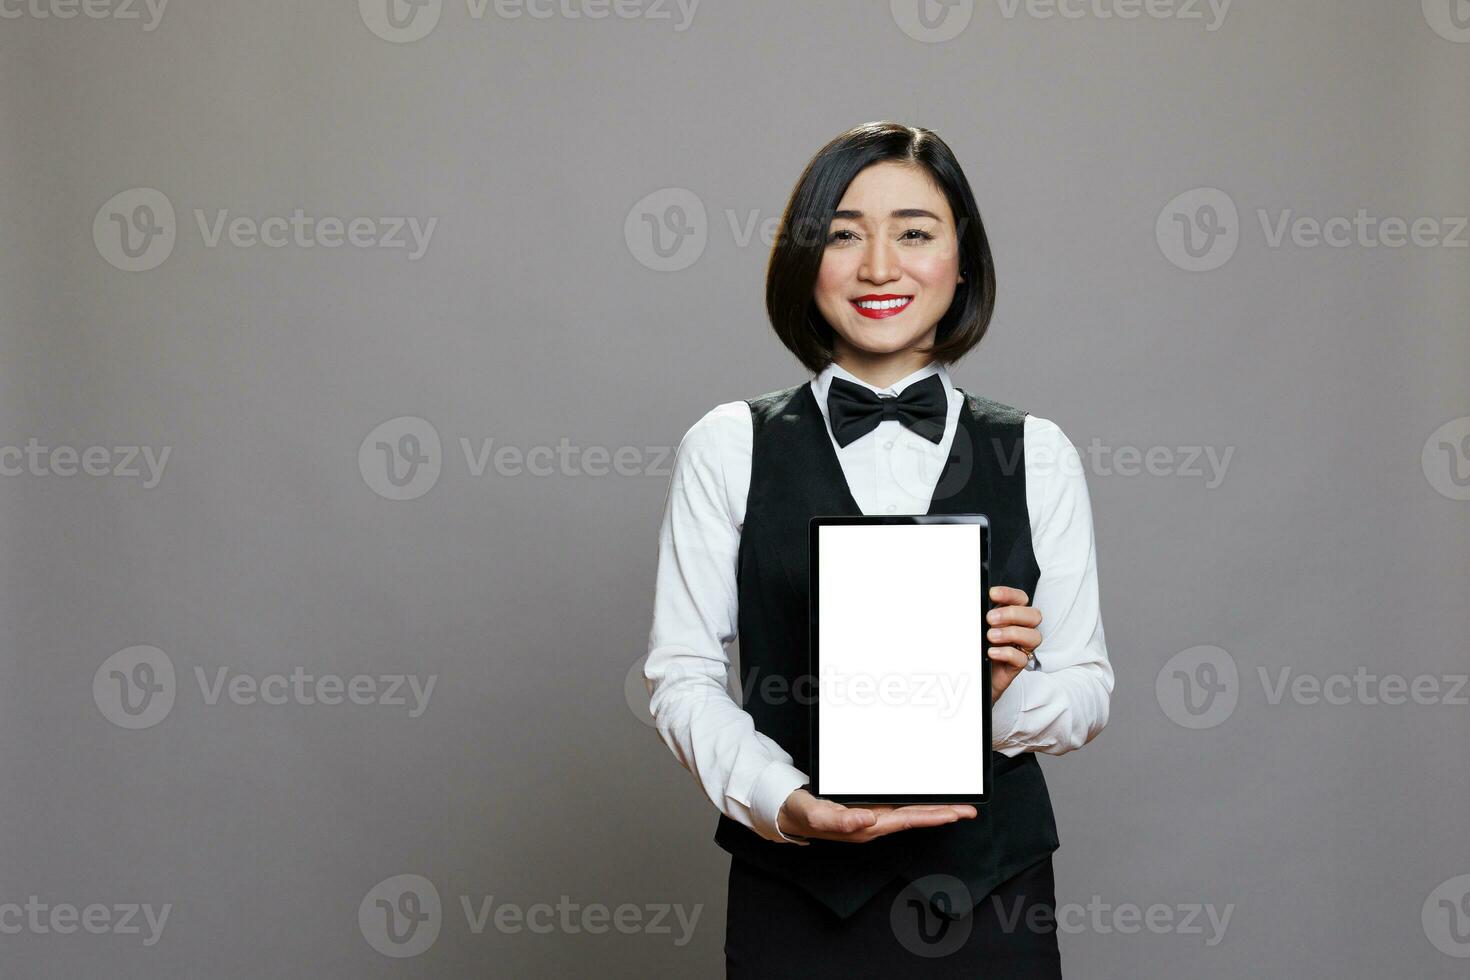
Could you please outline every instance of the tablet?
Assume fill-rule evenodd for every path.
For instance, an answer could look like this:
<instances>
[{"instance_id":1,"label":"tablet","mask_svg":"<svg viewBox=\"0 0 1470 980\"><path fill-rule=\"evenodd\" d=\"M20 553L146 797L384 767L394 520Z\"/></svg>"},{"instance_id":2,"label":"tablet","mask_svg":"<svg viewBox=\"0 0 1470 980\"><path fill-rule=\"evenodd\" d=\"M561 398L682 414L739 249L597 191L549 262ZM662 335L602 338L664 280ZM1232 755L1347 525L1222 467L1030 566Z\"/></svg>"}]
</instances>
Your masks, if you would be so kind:
<instances>
[{"instance_id":1,"label":"tablet","mask_svg":"<svg viewBox=\"0 0 1470 980\"><path fill-rule=\"evenodd\" d=\"M991 697L985 616L989 608L989 521L984 514L853 516L812 517L809 523L810 617L810 672L817 690L810 703L811 789L813 795L841 803L988 803L991 777Z\"/></svg>"}]
</instances>

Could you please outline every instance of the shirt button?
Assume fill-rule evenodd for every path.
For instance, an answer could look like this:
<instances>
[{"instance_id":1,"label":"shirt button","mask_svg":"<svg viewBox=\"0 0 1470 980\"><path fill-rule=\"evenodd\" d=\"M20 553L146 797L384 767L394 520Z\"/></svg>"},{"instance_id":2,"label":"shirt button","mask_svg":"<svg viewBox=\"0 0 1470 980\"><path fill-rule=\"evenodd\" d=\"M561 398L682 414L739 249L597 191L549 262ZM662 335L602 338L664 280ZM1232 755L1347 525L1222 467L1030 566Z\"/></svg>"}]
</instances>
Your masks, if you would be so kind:
<instances>
[{"instance_id":1,"label":"shirt button","mask_svg":"<svg viewBox=\"0 0 1470 980\"><path fill-rule=\"evenodd\" d=\"M891 440L884 443L884 449L892 449L894 444Z\"/></svg>"},{"instance_id":2,"label":"shirt button","mask_svg":"<svg viewBox=\"0 0 1470 980\"><path fill-rule=\"evenodd\" d=\"M885 508L887 512L892 513L896 511L896 505L889 505Z\"/></svg>"}]
</instances>

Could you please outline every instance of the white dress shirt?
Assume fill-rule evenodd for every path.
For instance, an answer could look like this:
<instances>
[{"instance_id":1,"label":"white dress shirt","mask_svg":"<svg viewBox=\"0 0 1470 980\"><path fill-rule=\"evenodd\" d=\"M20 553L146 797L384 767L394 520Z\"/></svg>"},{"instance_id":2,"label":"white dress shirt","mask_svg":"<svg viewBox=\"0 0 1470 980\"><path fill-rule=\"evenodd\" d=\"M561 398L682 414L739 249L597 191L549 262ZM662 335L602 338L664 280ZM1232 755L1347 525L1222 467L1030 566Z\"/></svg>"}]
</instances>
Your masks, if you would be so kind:
<instances>
[{"instance_id":1,"label":"white dress shirt","mask_svg":"<svg viewBox=\"0 0 1470 980\"><path fill-rule=\"evenodd\" d=\"M678 446L661 526L654 612L644 673L658 735L721 812L769 840L802 844L778 830L777 815L787 796L810 781L778 744L755 729L753 719L730 694L728 644L735 639L738 619L737 556L750 482L753 430L749 405L743 400L716 405L688 430ZM1100 616L1092 516L1080 458L1071 442L1053 422L1028 414L1024 422L1027 503L1033 546L1040 577L1030 604L1043 613L1034 670L1021 671L992 706L992 748L1010 757L1026 750L1058 755L1086 745L1107 724L1113 679ZM886 388L876 388L833 363L809 382L825 421L830 378L839 377L889 396L935 373L941 377L950 403L942 439L937 446L891 418L842 448L825 424L853 497L864 514L925 514L957 430L964 397L954 389L944 364L932 362Z\"/></svg>"}]
</instances>

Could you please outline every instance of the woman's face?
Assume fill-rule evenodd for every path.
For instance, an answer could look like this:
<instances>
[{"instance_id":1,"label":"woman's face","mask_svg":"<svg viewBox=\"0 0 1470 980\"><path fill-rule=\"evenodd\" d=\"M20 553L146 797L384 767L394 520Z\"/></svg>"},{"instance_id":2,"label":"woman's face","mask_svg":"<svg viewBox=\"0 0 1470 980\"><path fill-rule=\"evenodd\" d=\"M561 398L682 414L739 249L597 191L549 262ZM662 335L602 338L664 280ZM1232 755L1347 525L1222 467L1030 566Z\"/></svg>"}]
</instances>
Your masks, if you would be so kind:
<instances>
[{"instance_id":1,"label":"woman's face","mask_svg":"<svg viewBox=\"0 0 1470 980\"><path fill-rule=\"evenodd\" d=\"M848 185L831 223L813 298L821 314L835 331L835 354L885 355L932 343L937 323L949 308L959 279L958 238L952 213L944 194L921 168L887 161L864 168Z\"/></svg>"}]
</instances>

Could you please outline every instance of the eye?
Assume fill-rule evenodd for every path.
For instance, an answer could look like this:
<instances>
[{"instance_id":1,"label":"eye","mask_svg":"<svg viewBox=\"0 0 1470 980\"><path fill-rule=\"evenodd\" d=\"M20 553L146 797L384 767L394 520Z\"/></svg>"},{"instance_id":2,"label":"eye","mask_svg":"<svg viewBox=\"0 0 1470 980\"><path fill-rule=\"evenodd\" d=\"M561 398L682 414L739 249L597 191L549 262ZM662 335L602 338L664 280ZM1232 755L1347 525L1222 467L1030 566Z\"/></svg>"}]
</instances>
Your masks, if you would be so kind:
<instances>
[{"instance_id":1,"label":"eye","mask_svg":"<svg viewBox=\"0 0 1470 980\"><path fill-rule=\"evenodd\" d=\"M833 232L829 237L828 242L846 241L855 240L854 238L843 238L840 236L852 236L853 234L850 230L842 229Z\"/></svg>"},{"instance_id":2,"label":"eye","mask_svg":"<svg viewBox=\"0 0 1470 980\"><path fill-rule=\"evenodd\" d=\"M916 241L931 241L935 239L933 235L919 228L912 228L907 230L901 240ZM917 238L909 238L908 235L917 235Z\"/></svg>"}]
</instances>

